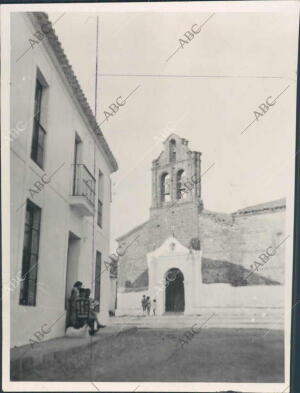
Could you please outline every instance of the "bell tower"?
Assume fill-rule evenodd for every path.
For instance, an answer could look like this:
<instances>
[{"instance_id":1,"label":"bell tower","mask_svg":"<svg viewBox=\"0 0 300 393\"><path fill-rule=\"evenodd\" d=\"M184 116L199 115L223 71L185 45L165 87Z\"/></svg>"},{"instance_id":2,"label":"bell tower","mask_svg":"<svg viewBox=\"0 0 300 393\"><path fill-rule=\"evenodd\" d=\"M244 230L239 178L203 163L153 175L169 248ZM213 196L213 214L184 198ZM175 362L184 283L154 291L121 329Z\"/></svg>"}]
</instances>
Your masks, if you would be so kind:
<instances>
[{"instance_id":1,"label":"bell tower","mask_svg":"<svg viewBox=\"0 0 300 393\"><path fill-rule=\"evenodd\" d=\"M163 143L164 149L157 159L153 160L152 165L152 201L151 212L160 209L168 209L190 203L195 204L201 209L202 204L201 199L201 153L189 149L187 140L175 134L171 134Z\"/></svg>"}]
</instances>

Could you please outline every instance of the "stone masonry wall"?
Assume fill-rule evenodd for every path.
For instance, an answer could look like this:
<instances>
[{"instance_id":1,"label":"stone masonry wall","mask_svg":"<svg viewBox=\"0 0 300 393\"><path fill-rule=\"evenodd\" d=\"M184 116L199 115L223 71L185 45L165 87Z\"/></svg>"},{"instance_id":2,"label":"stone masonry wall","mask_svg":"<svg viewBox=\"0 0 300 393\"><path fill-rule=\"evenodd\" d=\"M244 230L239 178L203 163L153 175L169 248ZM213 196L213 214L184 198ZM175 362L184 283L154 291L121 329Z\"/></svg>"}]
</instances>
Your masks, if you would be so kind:
<instances>
[{"instance_id":1,"label":"stone masonry wall","mask_svg":"<svg viewBox=\"0 0 300 393\"><path fill-rule=\"evenodd\" d=\"M264 263L259 257L262 253L266 253L266 249L271 246L274 250L285 238L285 208L277 211L272 211L261 214L227 215L204 211L199 216L200 239L204 257L212 260L227 261L244 268L251 272L257 269L253 262ZM276 251L275 255L270 258L266 263L255 272L261 276L270 279L279 283L283 283L284 275L284 242Z\"/></svg>"},{"instance_id":2,"label":"stone masonry wall","mask_svg":"<svg viewBox=\"0 0 300 393\"><path fill-rule=\"evenodd\" d=\"M136 236L140 237L130 246L125 256L120 259L118 275L118 285L120 289L125 287L125 281L135 282L147 269L146 254L159 247L172 233L173 226L175 237L188 248L191 238L199 236L205 260L205 269L215 270L218 262L221 269L227 269L226 261L232 265L236 265L238 269L243 268L246 275L255 269L254 261L264 263L259 257L269 247L276 248L286 237L285 230L285 209L257 214L248 214L234 215L211 212L204 210L198 215L196 203L182 203L174 208L158 210L150 220L137 230L121 238L119 243L124 242L128 245ZM283 284L284 276L284 242L272 257L255 273L262 277ZM229 273L220 271L220 275L215 274L215 278L224 277ZM262 284L269 281L255 280ZM203 277L207 276L204 271Z\"/></svg>"},{"instance_id":3,"label":"stone masonry wall","mask_svg":"<svg viewBox=\"0 0 300 393\"><path fill-rule=\"evenodd\" d=\"M230 242L231 253L230 258L232 263L240 264L249 270L255 261L260 263L264 263L259 257L260 254L265 253L268 246L273 248L269 250L272 254L275 248L278 247L274 256L271 257L263 266L258 268L258 273L263 276L281 283L284 283L285 249L284 239L289 235L285 231L285 208L276 212L272 212L261 214L253 214L237 216L235 220L234 230L231 237Z\"/></svg>"}]
</instances>

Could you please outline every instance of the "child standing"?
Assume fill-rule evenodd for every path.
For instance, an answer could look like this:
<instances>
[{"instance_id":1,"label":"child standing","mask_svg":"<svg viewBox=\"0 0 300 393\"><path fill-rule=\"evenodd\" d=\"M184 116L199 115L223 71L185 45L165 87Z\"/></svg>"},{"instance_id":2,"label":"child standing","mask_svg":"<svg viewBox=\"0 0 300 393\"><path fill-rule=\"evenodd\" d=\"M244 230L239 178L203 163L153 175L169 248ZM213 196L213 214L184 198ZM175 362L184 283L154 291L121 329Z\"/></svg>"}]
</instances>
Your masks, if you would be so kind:
<instances>
[{"instance_id":1,"label":"child standing","mask_svg":"<svg viewBox=\"0 0 300 393\"><path fill-rule=\"evenodd\" d=\"M141 302L143 313L144 316L146 313L147 300L145 295L143 295Z\"/></svg>"},{"instance_id":2,"label":"child standing","mask_svg":"<svg viewBox=\"0 0 300 393\"><path fill-rule=\"evenodd\" d=\"M148 317L150 315L151 303L150 297L148 295L146 301L147 299L147 303L146 306Z\"/></svg>"},{"instance_id":3,"label":"child standing","mask_svg":"<svg viewBox=\"0 0 300 393\"><path fill-rule=\"evenodd\" d=\"M155 317L156 307L156 299L153 299L152 306L153 314Z\"/></svg>"}]
</instances>

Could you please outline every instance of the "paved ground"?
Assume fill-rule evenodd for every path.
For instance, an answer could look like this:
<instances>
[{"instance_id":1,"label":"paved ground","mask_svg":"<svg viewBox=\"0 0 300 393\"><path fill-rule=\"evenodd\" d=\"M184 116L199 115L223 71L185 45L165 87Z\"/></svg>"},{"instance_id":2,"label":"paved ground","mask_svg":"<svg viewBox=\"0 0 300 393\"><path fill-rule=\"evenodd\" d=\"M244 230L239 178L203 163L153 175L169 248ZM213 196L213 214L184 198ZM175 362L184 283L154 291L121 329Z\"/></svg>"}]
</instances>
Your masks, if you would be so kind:
<instances>
[{"instance_id":1,"label":"paved ground","mask_svg":"<svg viewBox=\"0 0 300 393\"><path fill-rule=\"evenodd\" d=\"M56 356L54 360L45 361L34 367L28 367L23 380L32 381L36 380L53 381L134 381L195 382L283 382L284 354L284 336L283 331L279 330L235 328L204 328L187 343L181 345L180 340L187 329L183 328L172 329L160 328L152 329L134 327L115 334L106 334L105 330L110 328L101 329L98 335L78 351L70 351L67 357Z\"/></svg>"}]
</instances>

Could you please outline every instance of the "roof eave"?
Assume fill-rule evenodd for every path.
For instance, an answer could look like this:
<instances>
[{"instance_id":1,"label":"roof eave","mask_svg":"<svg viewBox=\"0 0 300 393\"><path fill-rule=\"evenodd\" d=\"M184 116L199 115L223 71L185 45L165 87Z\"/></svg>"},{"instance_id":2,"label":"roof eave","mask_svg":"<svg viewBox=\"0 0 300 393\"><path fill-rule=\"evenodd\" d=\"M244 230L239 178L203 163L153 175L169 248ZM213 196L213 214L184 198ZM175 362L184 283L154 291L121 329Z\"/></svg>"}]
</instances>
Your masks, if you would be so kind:
<instances>
[{"instance_id":1,"label":"roof eave","mask_svg":"<svg viewBox=\"0 0 300 393\"><path fill-rule=\"evenodd\" d=\"M106 141L93 113L89 105L85 95L64 51L51 23L47 14L43 12L30 12L41 27L46 24L51 26L51 30L45 35L55 56L68 83L90 126L101 146L111 166L113 172L118 171L118 165L116 160Z\"/></svg>"}]
</instances>

